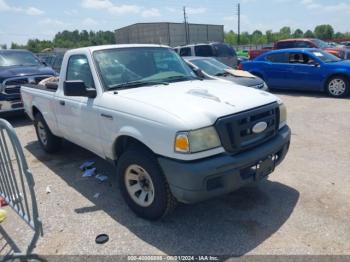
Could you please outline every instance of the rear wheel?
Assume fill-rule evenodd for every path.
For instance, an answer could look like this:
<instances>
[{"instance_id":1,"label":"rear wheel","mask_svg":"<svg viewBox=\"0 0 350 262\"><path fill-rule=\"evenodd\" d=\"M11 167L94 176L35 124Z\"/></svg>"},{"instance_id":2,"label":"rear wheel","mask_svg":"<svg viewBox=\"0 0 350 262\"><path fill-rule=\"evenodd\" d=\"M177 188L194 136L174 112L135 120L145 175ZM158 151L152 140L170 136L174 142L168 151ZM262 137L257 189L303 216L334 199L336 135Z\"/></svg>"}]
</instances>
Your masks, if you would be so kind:
<instances>
[{"instance_id":1,"label":"rear wheel","mask_svg":"<svg viewBox=\"0 0 350 262\"><path fill-rule=\"evenodd\" d=\"M328 81L327 86L327 91L330 96L335 97L344 97L348 95L350 91L350 87L349 80L346 78L342 76L334 76Z\"/></svg>"},{"instance_id":2,"label":"rear wheel","mask_svg":"<svg viewBox=\"0 0 350 262\"><path fill-rule=\"evenodd\" d=\"M49 153L53 153L58 151L60 149L61 145L61 138L58 137L52 134L41 113L37 113L35 116L34 124L39 143L40 143L44 150Z\"/></svg>"},{"instance_id":3,"label":"rear wheel","mask_svg":"<svg viewBox=\"0 0 350 262\"><path fill-rule=\"evenodd\" d=\"M151 220L156 220L162 218L173 210L176 206L177 200L173 197L168 184L152 152L150 152L140 147L132 148L123 153L117 163L117 173L122 195L129 207L140 217Z\"/></svg>"}]
</instances>

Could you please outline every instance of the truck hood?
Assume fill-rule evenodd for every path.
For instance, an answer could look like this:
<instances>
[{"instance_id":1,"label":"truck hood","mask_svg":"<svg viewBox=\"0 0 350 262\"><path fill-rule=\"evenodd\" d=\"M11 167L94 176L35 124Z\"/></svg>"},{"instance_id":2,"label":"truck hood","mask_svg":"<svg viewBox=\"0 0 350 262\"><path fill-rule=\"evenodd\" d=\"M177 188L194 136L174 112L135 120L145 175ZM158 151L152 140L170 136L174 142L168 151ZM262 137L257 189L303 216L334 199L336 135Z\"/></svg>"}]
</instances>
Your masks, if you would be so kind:
<instances>
[{"instance_id":1,"label":"truck hood","mask_svg":"<svg viewBox=\"0 0 350 262\"><path fill-rule=\"evenodd\" d=\"M42 66L14 66L12 67L0 67L0 80L4 80L8 78L24 76L37 75L54 75L55 73L50 67Z\"/></svg>"},{"instance_id":2,"label":"truck hood","mask_svg":"<svg viewBox=\"0 0 350 262\"><path fill-rule=\"evenodd\" d=\"M149 106L156 110L155 117L160 115L156 113L161 111L163 116L166 111L168 116L181 121L186 128L190 127L193 129L208 126L214 124L217 119L224 116L247 110L278 101L277 97L269 93L251 88L241 86L216 80L206 80L202 81L197 80L191 81L171 83L167 86L163 85L150 86L124 90L118 92L119 97L140 103L140 112L143 106L147 107L144 111L149 113ZM162 119L154 119L160 121Z\"/></svg>"}]
</instances>

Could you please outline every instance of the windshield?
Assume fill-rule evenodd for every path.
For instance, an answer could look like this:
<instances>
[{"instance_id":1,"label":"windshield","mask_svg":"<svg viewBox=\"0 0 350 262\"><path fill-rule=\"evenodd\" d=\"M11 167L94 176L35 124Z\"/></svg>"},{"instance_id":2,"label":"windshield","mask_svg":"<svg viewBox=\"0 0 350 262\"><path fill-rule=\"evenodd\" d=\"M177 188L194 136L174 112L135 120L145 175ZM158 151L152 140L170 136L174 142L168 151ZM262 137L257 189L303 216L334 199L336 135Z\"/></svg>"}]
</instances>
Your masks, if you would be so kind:
<instances>
[{"instance_id":1,"label":"windshield","mask_svg":"<svg viewBox=\"0 0 350 262\"><path fill-rule=\"evenodd\" d=\"M40 61L32 54L29 52L16 52L11 51L7 52L4 52L0 53L0 65L1 67L20 66L35 66L40 65Z\"/></svg>"},{"instance_id":2,"label":"windshield","mask_svg":"<svg viewBox=\"0 0 350 262\"><path fill-rule=\"evenodd\" d=\"M107 90L122 88L137 87L142 86L147 84L164 83L197 79L194 73L180 57L172 50L168 48L154 47L141 47L137 48L119 48L96 51L94 53L94 57L103 82Z\"/></svg>"},{"instance_id":3,"label":"windshield","mask_svg":"<svg viewBox=\"0 0 350 262\"><path fill-rule=\"evenodd\" d=\"M341 61L341 59L329 53L319 50L317 51L313 51L312 54L325 63L328 63Z\"/></svg>"},{"instance_id":4,"label":"windshield","mask_svg":"<svg viewBox=\"0 0 350 262\"><path fill-rule=\"evenodd\" d=\"M320 48L329 48L330 46L327 42L317 39L313 39L315 40L312 40L317 47Z\"/></svg>"},{"instance_id":5,"label":"windshield","mask_svg":"<svg viewBox=\"0 0 350 262\"><path fill-rule=\"evenodd\" d=\"M192 63L200 69L206 73L210 75L216 76L221 75L223 75L227 72L224 70L228 69L232 69L231 68L224 64L214 59L194 59L190 61Z\"/></svg>"}]
</instances>

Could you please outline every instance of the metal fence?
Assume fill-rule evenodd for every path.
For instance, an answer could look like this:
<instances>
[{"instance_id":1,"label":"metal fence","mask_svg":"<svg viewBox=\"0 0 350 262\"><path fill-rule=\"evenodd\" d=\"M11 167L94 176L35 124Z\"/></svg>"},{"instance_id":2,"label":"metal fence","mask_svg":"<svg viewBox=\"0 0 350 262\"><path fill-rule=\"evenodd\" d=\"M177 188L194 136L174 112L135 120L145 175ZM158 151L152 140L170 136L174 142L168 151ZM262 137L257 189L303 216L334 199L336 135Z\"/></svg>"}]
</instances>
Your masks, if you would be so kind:
<instances>
[{"instance_id":1,"label":"metal fence","mask_svg":"<svg viewBox=\"0 0 350 262\"><path fill-rule=\"evenodd\" d=\"M14 250L10 256L16 256L29 255L33 250L39 237L42 232L42 225L39 218L37 204L34 189L34 182L32 174L28 167L23 151L22 147L16 134L14 129L9 122L3 119L0 119L0 195L17 214L33 231L33 235L25 251L18 250ZM11 238L10 242L14 242Z\"/></svg>"}]
</instances>

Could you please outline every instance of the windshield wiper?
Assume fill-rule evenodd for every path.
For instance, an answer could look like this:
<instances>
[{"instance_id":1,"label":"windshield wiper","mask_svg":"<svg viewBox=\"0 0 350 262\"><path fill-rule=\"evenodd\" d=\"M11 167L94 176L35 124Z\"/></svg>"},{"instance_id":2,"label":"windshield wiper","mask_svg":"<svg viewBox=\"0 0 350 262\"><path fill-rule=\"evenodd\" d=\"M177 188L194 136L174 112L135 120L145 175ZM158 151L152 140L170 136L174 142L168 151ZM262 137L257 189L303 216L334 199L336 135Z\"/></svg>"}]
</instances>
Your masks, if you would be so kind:
<instances>
[{"instance_id":1,"label":"windshield wiper","mask_svg":"<svg viewBox=\"0 0 350 262\"><path fill-rule=\"evenodd\" d=\"M196 79L196 78L189 76L173 76L165 78L165 80L173 82L179 81L183 81Z\"/></svg>"},{"instance_id":2,"label":"windshield wiper","mask_svg":"<svg viewBox=\"0 0 350 262\"><path fill-rule=\"evenodd\" d=\"M222 72L215 74L215 76L226 76L230 73L225 72Z\"/></svg>"},{"instance_id":3,"label":"windshield wiper","mask_svg":"<svg viewBox=\"0 0 350 262\"><path fill-rule=\"evenodd\" d=\"M129 88L135 88L143 86L152 85L166 85L170 84L168 82L160 81L129 81L131 82L127 82L120 84L113 85L109 86L108 90L120 89Z\"/></svg>"}]
</instances>

